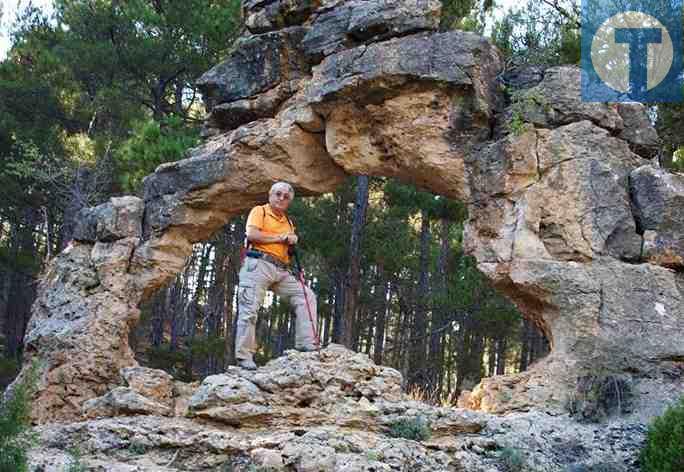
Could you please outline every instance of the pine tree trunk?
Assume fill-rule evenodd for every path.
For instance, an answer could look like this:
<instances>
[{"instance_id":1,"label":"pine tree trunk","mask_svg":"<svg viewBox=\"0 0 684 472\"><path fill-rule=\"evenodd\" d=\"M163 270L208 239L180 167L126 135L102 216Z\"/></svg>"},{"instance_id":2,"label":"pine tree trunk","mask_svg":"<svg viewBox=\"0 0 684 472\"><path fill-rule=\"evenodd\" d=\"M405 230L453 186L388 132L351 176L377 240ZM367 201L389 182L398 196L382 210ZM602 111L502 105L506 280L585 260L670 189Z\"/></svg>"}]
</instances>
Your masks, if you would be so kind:
<instances>
[{"instance_id":1,"label":"pine tree trunk","mask_svg":"<svg viewBox=\"0 0 684 472\"><path fill-rule=\"evenodd\" d=\"M497 342L494 338L489 338L487 343L488 347L488 362L487 376L491 376L495 375L497 363L496 356L497 349L496 348Z\"/></svg>"},{"instance_id":2,"label":"pine tree trunk","mask_svg":"<svg viewBox=\"0 0 684 472\"><path fill-rule=\"evenodd\" d=\"M165 302L167 288L161 288L155 295L151 303L152 319L152 325L150 333L150 342L152 346L159 347L163 341L164 328Z\"/></svg>"},{"instance_id":3,"label":"pine tree trunk","mask_svg":"<svg viewBox=\"0 0 684 472\"><path fill-rule=\"evenodd\" d=\"M414 315L414 319L411 334L412 341L410 348L410 370L409 383L416 385L427 385L428 375L426 361L426 341L425 341L427 325L426 321L428 306L428 257L430 237L429 228L429 218L426 210L422 210L421 215L421 224L420 243L419 266L420 270Z\"/></svg>"},{"instance_id":4,"label":"pine tree trunk","mask_svg":"<svg viewBox=\"0 0 684 472\"><path fill-rule=\"evenodd\" d=\"M381 364L383 359L383 354L386 323L386 314L388 303L387 299L389 294L389 286L387 282L383 264L379 262L377 267L378 279L376 285L376 312L375 323L374 344L373 359L376 364Z\"/></svg>"},{"instance_id":5,"label":"pine tree trunk","mask_svg":"<svg viewBox=\"0 0 684 472\"><path fill-rule=\"evenodd\" d=\"M429 384L431 390L439 389L440 378L444 368L442 354L442 340L444 336L444 324L446 321L446 301L448 284L447 277L447 265L449 253L451 249L449 240L450 222L445 218L441 218L440 223L440 251L437 263L437 283L436 290L439 296L439 302L434 304L432 316L429 357L429 369L430 373Z\"/></svg>"},{"instance_id":6,"label":"pine tree trunk","mask_svg":"<svg viewBox=\"0 0 684 472\"><path fill-rule=\"evenodd\" d=\"M220 327L224 321L226 310L226 262L228 258L228 252L230 244L231 231L230 223L225 225L218 233L214 243L214 248L213 269L214 275L209 292L206 313L206 325L205 329L207 338L215 338L219 336ZM219 361L215 352L210 352L208 358L207 375L218 373L219 369Z\"/></svg>"},{"instance_id":7,"label":"pine tree trunk","mask_svg":"<svg viewBox=\"0 0 684 472\"><path fill-rule=\"evenodd\" d=\"M36 268L26 264L27 257L36 253L34 234L34 229L39 220L37 212L32 209L27 209L20 224L13 224L10 233L8 260L11 261L6 272L5 286L7 291L4 306L6 311L0 315L5 319L4 330L6 338L6 352L8 356L17 359L21 356L23 348L23 339L30 316L31 306L35 298L36 282L34 272Z\"/></svg>"},{"instance_id":8,"label":"pine tree trunk","mask_svg":"<svg viewBox=\"0 0 684 472\"><path fill-rule=\"evenodd\" d=\"M171 318L170 337L170 344L169 348L171 352L176 351L178 345L178 337L182 321L182 310L183 302L181 298L182 292L182 279L180 275L178 275L167 294L166 304L168 312Z\"/></svg>"},{"instance_id":9,"label":"pine tree trunk","mask_svg":"<svg viewBox=\"0 0 684 472\"><path fill-rule=\"evenodd\" d=\"M225 324L224 328L225 332L224 353L224 370L230 365L235 365L235 356L234 347L238 315L237 311L237 304L235 300L236 294L236 288L239 282L238 278L240 267L240 249L244 243L246 217L235 218L232 233L232 244L230 254L229 267L226 294L227 306ZM236 306L236 311L233 316L233 306Z\"/></svg>"},{"instance_id":10,"label":"pine tree trunk","mask_svg":"<svg viewBox=\"0 0 684 472\"><path fill-rule=\"evenodd\" d=\"M505 369L507 345L507 340L504 334L497 340L496 373L498 375L505 375Z\"/></svg>"},{"instance_id":11,"label":"pine tree trunk","mask_svg":"<svg viewBox=\"0 0 684 472\"><path fill-rule=\"evenodd\" d=\"M345 282L344 307L341 326L341 342L346 346L353 349L355 344L354 327L354 321L356 314L359 296L360 278L360 252L361 242L365 221L365 216L368 203L368 176L359 176L357 179L357 188L355 210L354 210L350 244L349 259L349 265Z\"/></svg>"},{"instance_id":12,"label":"pine tree trunk","mask_svg":"<svg viewBox=\"0 0 684 472\"><path fill-rule=\"evenodd\" d=\"M530 322L525 318L523 318L523 325L521 331L521 349L520 358L518 366L519 371L522 372L526 370L529 364L530 343L531 339L530 332Z\"/></svg>"},{"instance_id":13,"label":"pine tree trunk","mask_svg":"<svg viewBox=\"0 0 684 472\"><path fill-rule=\"evenodd\" d=\"M333 342L338 343L343 343L343 327L344 305L344 276L341 270L338 269L333 272L333 276L335 284L335 298L333 318Z\"/></svg>"}]
</instances>

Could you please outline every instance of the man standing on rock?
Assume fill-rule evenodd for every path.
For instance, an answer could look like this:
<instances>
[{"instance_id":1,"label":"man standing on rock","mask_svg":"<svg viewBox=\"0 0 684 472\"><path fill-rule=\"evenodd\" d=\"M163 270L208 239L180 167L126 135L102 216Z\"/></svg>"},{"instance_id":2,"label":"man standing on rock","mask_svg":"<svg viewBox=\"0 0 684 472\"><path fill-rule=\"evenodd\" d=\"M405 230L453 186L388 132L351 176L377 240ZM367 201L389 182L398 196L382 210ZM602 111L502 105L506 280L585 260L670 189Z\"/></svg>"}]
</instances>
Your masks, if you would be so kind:
<instances>
[{"instance_id":1,"label":"man standing on rock","mask_svg":"<svg viewBox=\"0 0 684 472\"><path fill-rule=\"evenodd\" d=\"M317 321L317 305L314 292L305 284L301 284L293 273L288 246L296 244L298 240L294 226L287 215L287 210L294 197L294 190L291 185L285 182L277 182L270 188L268 204L255 206L249 213L246 225L246 237L250 248L239 272L238 303L238 316L235 346L235 354L238 366L251 370L257 369L253 357L256 350L256 328L257 312L263 301L268 288L295 308L296 315L295 348L301 351L312 351L318 348L314 329Z\"/></svg>"}]
</instances>

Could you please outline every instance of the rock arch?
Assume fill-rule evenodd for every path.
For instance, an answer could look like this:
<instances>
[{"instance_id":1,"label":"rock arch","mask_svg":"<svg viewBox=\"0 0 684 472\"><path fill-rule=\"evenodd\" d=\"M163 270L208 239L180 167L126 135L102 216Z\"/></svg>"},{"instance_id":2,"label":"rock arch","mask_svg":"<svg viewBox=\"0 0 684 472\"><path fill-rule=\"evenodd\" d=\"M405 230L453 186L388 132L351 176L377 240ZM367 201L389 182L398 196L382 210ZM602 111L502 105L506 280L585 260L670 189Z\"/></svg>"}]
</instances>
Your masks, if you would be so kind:
<instances>
[{"instance_id":1,"label":"rock arch","mask_svg":"<svg viewBox=\"0 0 684 472\"><path fill-rule=\"evenodd\" d=\"M182 269L194 243L206 239L232 217L259 203L274 180L289 180L301 196L333 191L349 173L394 176L428 190L467 202L469 213L467 228L468 252L477 258L480 269L542 329L552 344L552 354L541 364L518 377L486 381L470 400L470 406L494 411L535 406L558 408L561 391L590 370L625 372L647 378L684 361L684 295L682 222L673 215L683 207L684 180L653 168L648 160L659 143L642 105L583 103L579 93L579 69L571 67L505 72L499 52L487 40L466 31L436 32L440 2L433 0L378 2L242 2L248 29L234 53L200 79L210 111L205 131L208 139L184 160L160 166L144 182L144 198L122 197L81 212L74 240L49 266L41 280L25 340L26 361L21 376L34 358L40 360L40 384L32 416L38 422L79 419L84 401L106 393L121 382L120 369L137 365L127 341L129 330L139 317L138 304ZM657 208L675 207L663 216Z\"/></svg>"}]
</instances>

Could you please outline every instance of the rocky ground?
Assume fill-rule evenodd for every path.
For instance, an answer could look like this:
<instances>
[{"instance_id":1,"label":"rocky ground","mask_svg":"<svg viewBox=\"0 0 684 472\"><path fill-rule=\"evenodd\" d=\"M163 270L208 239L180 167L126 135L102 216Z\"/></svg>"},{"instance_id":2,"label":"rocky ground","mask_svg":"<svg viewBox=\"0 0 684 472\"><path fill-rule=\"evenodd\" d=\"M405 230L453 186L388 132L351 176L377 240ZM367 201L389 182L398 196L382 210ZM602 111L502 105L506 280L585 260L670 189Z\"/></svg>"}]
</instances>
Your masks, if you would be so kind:
<instances>
[{"instance_id":1,"label":"rocky ground","mask_svg":"<svg viewBox=\"0 0 684 472\"><path fill-rule=\"evenodd\" d=\"M39 445L31 451L31 471L87 470L92 471L289 471L306 472L329 471L561 471L636 471L638 454L645 437L647 416L656 412L625 403L622 415L609 417L598 423L578 422L569 413L557 415L540 410L515 412L500 416L460 408L435 406L409 399L401 390L402 375L394 369L375 365L369 357L332 344L319 354L290 351L253 372L232 368L223 374L207 377L200 385L175 382L164 372L140 367L122 373L129 386L120 386L83 406L84 414L92 419L72 423L48 424L34 428L40 438ZM675 399L678 390L664 385L655 397ZM414 439L397 437L403 425L403 435L410 435L409 425L414 427ZM667 402L660 401L650 407L661 410Z\"/></svg>"}]
</instances>

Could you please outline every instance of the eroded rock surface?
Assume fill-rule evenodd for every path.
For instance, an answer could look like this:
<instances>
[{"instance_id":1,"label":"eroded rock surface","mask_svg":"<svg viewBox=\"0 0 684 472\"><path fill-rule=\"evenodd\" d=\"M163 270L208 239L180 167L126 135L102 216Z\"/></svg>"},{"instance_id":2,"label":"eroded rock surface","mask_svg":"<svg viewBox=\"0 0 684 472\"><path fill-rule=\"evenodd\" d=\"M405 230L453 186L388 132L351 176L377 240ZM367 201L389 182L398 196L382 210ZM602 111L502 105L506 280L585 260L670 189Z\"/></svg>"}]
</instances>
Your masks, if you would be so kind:
<instances>
[{"instance_id":1,"label":"eroded rock surface","mask_svg":"<svg viewBox=\"0 0 684 472\"><path fill-rule=\"evenodd\" d=\"M161 471L207 471L228 470L247 472L252 470L334 472L408 471L479 472L505 470L509 454L519 455L519 461L536 470L564 471L571 467L612 466L611 470L636 471L638 454L646 431L643 420L661 412L678 394L663 383L650 403L637 405L624 398L624 416L611 418L607 424L580 423L567 414L553 415L537 410L498 416L458 408L432 406L408 398L401 390L402 377L397 370L373 364L369 357L332 344L318 353L287 352L254 372L233 368L225 373L208 377L200 384L170 389L169 379L159 371L139 368L124 371L130 387L116 387L104 396L119 400L119 410L100 410L93 419L65 424L47 424L36 428L41 444L30 452L31 470L49 472L65 470L74 460L73 449L78 448L81 466L90 470L154 472ZM191 394L189 410L181 413L155 412L140 407L144 402L157 403L182 391ZM395 428L401 421L420 422L425 426L425 436L413 439L399 436ZM492 407L493 398L479 398ZM131 381L134 372L139 381Z\"/></svg>"},{"instance_id":2,"label":"eroded rock surface","mask_svg":"<svg viewBox=\"0 0 684 472\"><path fill-rule=\"evenodd\" d=\"M684 269L684 175L675 175L661 169L656 169L650 166L644 166L633 171L630 175L630 181L634 211L639 232L643 234L643 258L657 264L672 268L680 271Z\"/></svg>"},{"instance_id":3,"label":"eroded rock surface","mask_svg":"<svg viewBox=\"0 0 684 472\"><path fill-rule=\"evenodd\" d=\"M41 446L31 451L32 465L48 471L57 470L71 459L63 452L77 446L83 456L83 464L96 470L108 463L109 470L214 470L220 466L246 471L254 467L270 467L275 470L318 471L402 470L445 471L460 468L460 460L444 452L454 448L453 438L481 431L487 424L486 416L476 412L431 406L408 398L401 390L402 377L398 371L374 364L367 355L353 352L339 345L330 345L319 353L302 353L291 351L253 372L232 367L226 373L207 377L201 384L184 389L172 388L169 379L159 371L141 368L124 369L129 387L117 386L102 397L86 402L85 409L91 420L39 428ZM392 428L398 421L418 419L426 424L431 432L430 441L423 443L392 436ZM173 412L167 405L179 391L191 392L187 410Z\"/></svg>"}]
</instances>

